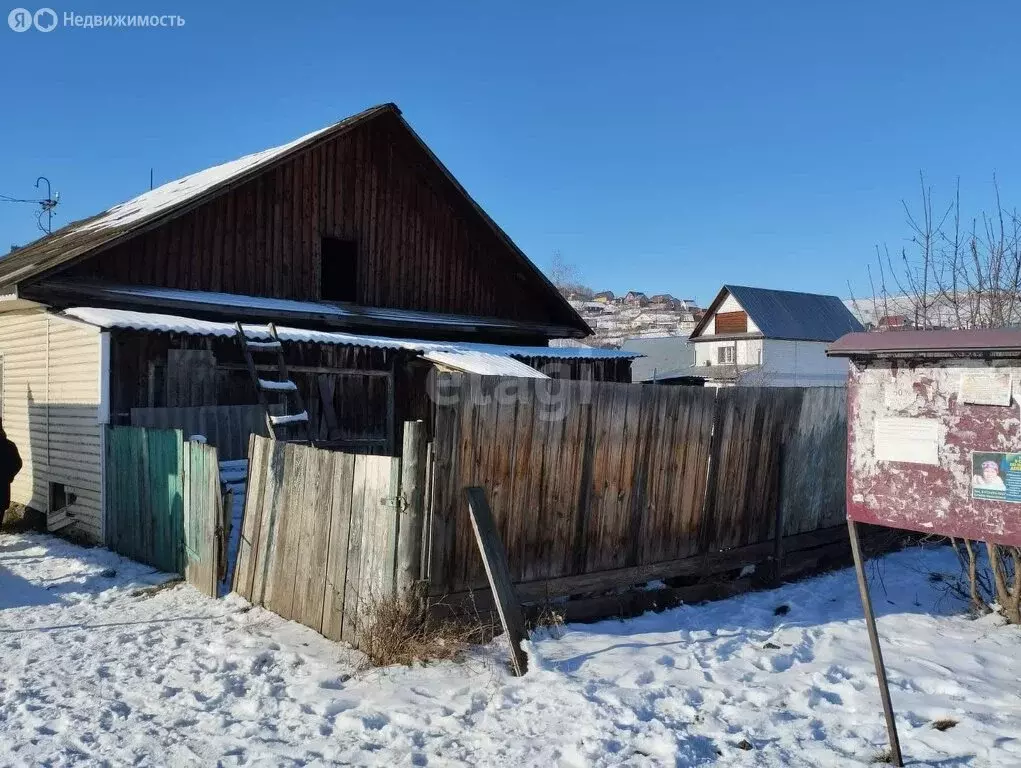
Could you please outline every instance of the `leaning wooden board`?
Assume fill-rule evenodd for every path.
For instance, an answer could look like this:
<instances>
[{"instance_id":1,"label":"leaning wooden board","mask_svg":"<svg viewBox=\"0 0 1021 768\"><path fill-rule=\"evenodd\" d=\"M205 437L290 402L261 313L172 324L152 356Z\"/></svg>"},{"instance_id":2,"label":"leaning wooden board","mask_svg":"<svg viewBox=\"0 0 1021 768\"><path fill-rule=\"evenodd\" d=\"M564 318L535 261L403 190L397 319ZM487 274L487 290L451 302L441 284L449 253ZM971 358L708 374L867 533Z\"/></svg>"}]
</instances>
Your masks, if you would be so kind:
<instances>
[{"instance_id":1,"label":"leaning wooden board","mask_svg":"<svg viewBox=\"0 0 1021 768\"><path fill-rule=\"evenodd\" d=\"M510 574L504 547L494 523L484 489L479 487L466 487L465 493L469 506L471 520L492 592L496 597L497 609L510 644L512 666L517 677L527 672L527 657L519 644L527 637L525 632L521 604L517 597Z\"/></svg>"}]
</instances>

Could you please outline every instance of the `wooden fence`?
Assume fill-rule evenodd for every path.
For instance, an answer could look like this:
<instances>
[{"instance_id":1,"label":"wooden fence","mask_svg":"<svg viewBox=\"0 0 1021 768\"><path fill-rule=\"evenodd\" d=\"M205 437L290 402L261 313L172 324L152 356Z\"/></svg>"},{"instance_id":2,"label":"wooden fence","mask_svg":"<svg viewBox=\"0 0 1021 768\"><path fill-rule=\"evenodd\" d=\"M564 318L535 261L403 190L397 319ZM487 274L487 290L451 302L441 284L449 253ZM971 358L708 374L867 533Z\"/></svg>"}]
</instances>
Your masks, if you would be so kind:
<instances>
[{"instance_id":1,"label":"wooden fence","mask_svg":"<svg viewBox=\"0 0 1021 768\"><path fill-rule=\"evenodd\" d=\"M512 576L525 591L570 594L600 572L622 580L661 564L676 564L678 571L691 572L690 559L750 547L768 558L779 510L786 536L838 526L844 519L846 407L842 388L702 388L568 381L486 379L454 374L442 385L447 403L436 407L431 501L428 512L431 540L428 573L434 595L484 588L486 582L462 494L465 486L484 486L507 552ZM652 568L656 573L669 574L669 568Z\"/></svg>"},{"instance_id":2,"label":"wooden fence","mask_svg":"<svg viewBox=\"0 0 1021 768\"><path fill-rule=\"evenodd\" d=\"M389 597L396 589L408 587L420 578L425 441L420 421L406 426L403 458L335 452L253 436L250 448L248 487L233 589L249 601L309 627L332 639L358 643L360 625L373 602Z\"/></svg>"},{"instance_id":3,"label":"wooden fence","mask_svg":"<svg viewBox=\"0 0 1021 768\"><path fill-rule=\"evenodd\" d=\"M217 452L213 446L185 441L181 430L163 430L132 427L108 427L106 443L106 535L108 546L116 552L168 572L181 574L189 582L207 594L215 596L221 546L218 539L224 527Z\"/></svg>"},{"instance_id":4,"label":"wooden fence","mask_svg":"<svg viewBox=\"0 0 1021 768\"><path fill-rule=\"evenodd\" d=\"M647 581L681 576L698 578L772 561L778 572L781 551L811 551L798 562L822 558L844 545L845 411L844 390L756 388L713 389L572 381L487 379L453 374L443 384L444 404L436 406L433 443L427 448L421 422L406 423L401 457L344 454L252 436L248 490L233 589L247 599L331 637L357 643L367 608L376 600L426 579L433 595L456 599L473 591L484 606L488 587L462 491L470 485L485 488L519 596L529 602L580 594L595 595ZM613 613L612 607L592 604L592 616Z\"/></svg>"}]
</instances>

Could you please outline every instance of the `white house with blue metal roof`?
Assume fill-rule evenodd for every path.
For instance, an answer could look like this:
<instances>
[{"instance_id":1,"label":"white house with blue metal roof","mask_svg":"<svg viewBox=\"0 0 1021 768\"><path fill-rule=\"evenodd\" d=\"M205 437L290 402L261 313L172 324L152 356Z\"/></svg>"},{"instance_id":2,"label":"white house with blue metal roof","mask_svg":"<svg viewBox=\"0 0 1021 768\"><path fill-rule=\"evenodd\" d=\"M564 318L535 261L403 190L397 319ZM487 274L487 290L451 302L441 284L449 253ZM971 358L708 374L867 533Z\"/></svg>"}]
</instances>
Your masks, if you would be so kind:
<instances>
[{"instance_id":1,"label":"white house with blue metal roof","mask_svg":"<svg viewBox=\"0 0 1021 768\"><path fill-rule=\"evenodd\" d=\"M864 329L838 297L832 296L731 285L724 285L689 338L694 348L695 369L706 378L707 384L755 386L845 386L847 362L825 356L826 345L847 333Z\"/></svg>"}]
</instances>

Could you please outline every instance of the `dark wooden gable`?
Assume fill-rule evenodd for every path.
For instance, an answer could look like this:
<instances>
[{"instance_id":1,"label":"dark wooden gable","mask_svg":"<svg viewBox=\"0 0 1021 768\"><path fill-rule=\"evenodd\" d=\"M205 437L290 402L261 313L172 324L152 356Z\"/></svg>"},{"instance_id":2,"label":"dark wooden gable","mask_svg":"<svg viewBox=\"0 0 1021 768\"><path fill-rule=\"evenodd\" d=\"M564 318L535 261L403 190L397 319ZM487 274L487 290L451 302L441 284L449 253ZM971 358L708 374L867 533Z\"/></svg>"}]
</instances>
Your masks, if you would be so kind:
<instances>
[{"instance_id":1,"label":"dark wooden gable","mask_svg":"<svg viewBox=\"0 0 1021 768\"><path fill-rule=\"evenodd\" d=\"M305 300L323 300L321 285L321 237L354 241L357 257L355 303L374 306L494 317L578 327L581 319L562 304L551 288L498 234L410 132L397 113L388 112L313 147L173 219L91 256L60 273L58 277Z\"/></svg>"}]
</instances>

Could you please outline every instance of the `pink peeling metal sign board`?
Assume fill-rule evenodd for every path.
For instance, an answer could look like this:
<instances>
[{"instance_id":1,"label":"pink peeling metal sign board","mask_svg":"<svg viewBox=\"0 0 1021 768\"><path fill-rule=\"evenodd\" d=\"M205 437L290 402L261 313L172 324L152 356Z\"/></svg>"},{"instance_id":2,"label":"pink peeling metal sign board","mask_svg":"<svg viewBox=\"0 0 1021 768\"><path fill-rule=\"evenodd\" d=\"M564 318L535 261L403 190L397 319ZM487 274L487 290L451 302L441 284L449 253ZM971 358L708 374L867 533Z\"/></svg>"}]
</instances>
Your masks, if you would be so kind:
<instances>
[{"instance_id":1,"label":"pink peeling metal sign board","mask_svg":"<svg viewBox=\"0 0 1021 768\"><path fill-rule=\"evenodd\" d=\"M989 360L957 358L911 360L852 359L848 384L848 516L855 521L1010 545L1021 546L1021 406L1013 389L1021 379L1021 360L1016 357Z\"/></svg>"}]
</instances>

